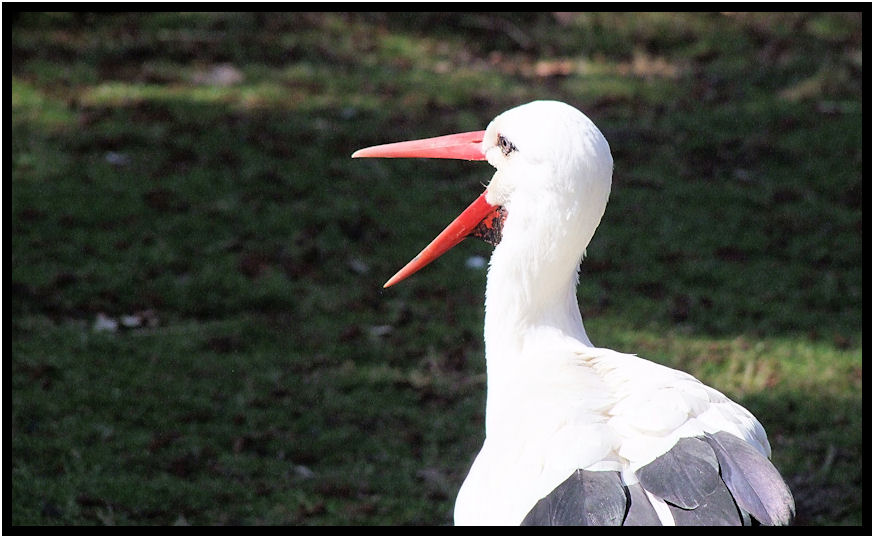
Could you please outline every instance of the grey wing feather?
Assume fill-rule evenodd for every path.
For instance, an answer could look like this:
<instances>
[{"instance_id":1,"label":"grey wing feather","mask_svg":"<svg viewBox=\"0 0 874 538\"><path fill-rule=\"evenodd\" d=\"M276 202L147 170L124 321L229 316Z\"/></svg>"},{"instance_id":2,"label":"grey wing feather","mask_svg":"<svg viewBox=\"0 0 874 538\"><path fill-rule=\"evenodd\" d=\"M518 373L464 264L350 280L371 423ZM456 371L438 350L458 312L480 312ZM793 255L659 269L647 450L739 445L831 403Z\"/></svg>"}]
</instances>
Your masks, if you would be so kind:
<instances>
[{"instance_id":1,"label":"grey wing feather","mask_svg":"<svg viewBox=\"0 0 874 538\"><path fill-rule=\"evenodd\" d=\"M727 525L738 526L742 524L741 516L733 500L730 492L720 477L718 460L712 448L703 440L696 438L683 438L678 441L672 449L638 471L637 475L641 486L653 494L666 501L677 525Z\"/></svg>"},{"instance_id":2,"label":"grey wing feather","mask_svg":"<svg viewBox=\"0 0 874 538\"><path fill-rule=\"evenodd\" d=\"M661 526L662 524L658 516L640 484L627 486L630 502L623 526Z\"/></svg>"},{"instance_id":3,"label":"grey wing feather","mask_svg":"<svg viewBox=\"0 0 874 538\"><path fill-rule=\"evenodd\" d=\"M588 526L621 525L626 511L626 496L619 473L608 471L593 471L577 470L570 477L537 503L523 520L522 525L581 525Z\"/></svg>"},{"instance_id":4,"label":"grey wing feather","mask_svg":"<svg viewBox=\"0 0 874 538\"><path fill-rule=\"evenodd\" d=\"M730 492L720 479L718 487L701 499L699 506L694 509L684 509L668 504L670 510L677 526L740 526L744 523Z\"/></svg>"},{"instance_id":5,"label":"grey wing feather","mask_svg":"<svg viewBox=\"0 0 874 538\"><path fill-rule=\"evenodd\" d=\"M722 477L740 508L748 512L763 525L789 525L795 515L795 504L791 493L779 473L770 461L744 441L726 432L718 432L714 434L705 434L704 439L713 449L721 467Z\"/></svg>"},{"instance_id":6,"label":"grey wing feather","mask_svg":"<svg viewBox=\"0 0 874 538\"><path fill-rule=\"evenodd\" d=\"M670 450L637 471L638 484L625 487L618 472L578 470L534 506L523 521L522 525L661 525L660 520L647 496L646 491L665 501L677 525L734 525L749 524L751 516L764 525L788 525L794 516L796 505L788 488L771 462L748 443L726 432L718 432L700 437L680 439Z\"/></svg>"},{"instance_id":7,"label":"grey wing feather","mask_svg":"<svg viewBox=\"0 0 874 538\"><path fill-rule=\"evenodd\" d=\"M694 438L682 438L670 450L636 472L641 485L648 491L674 505L684 509L695 509L717 488L720 481L718 473L719 466L715 454L705 441Z\"/></svg>"}]
</instances>

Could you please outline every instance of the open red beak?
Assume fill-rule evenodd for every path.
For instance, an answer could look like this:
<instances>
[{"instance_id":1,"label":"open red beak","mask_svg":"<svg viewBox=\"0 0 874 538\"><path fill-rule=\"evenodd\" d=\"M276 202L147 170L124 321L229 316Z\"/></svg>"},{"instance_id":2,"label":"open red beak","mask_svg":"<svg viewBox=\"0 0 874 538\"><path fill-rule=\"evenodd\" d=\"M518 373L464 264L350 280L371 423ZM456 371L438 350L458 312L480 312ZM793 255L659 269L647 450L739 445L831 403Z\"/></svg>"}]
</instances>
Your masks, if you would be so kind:
<instances>
[{"instance_id":1,"label":"open red beak","mask_svg":"<svg viewBox=\"0 0 874 538\"><path fill-rule=\"evenodd\" d=\"M389 287L405 279L434 260L459 243L466 237L477 231L481 224L491 229L496 218L503 218L500 207L491 205L486 201L484 192L454 220L424 249L404 267L385 283L383 287ZM361 149L352 154L352 158L369 157L417 157L474 160L486 160L480 147L485 131L477 131L443 136L432 138L388 144Z\"/></svg>"},{"instance_id":2,"label":"open red beak","mask_svg":"<svg viewBox=\"0 0 874 538\"><path fill-rule=\"evenodd\" d=\"M352 158L369 157L399 158L408 157L440 158L470 160L486 160L481 148L481 143L486 131L476 131L416 140L385 144L366 148L357 151L352 154Z\"/></svg>"}]
</instances>

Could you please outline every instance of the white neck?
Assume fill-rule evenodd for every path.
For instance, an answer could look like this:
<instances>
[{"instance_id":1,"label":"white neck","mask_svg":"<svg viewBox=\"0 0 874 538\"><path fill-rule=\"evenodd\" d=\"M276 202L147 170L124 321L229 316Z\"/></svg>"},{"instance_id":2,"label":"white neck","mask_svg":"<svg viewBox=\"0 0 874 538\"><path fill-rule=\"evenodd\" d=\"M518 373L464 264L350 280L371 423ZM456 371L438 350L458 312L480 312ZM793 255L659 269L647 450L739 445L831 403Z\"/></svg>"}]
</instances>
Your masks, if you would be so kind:
<instances>
[{"instance_id":1,"label":"white neck","mask_svg":"<svg viewBox=\"0 0 874 538\"><path fill-rule=\"evenodd\" d=\"M580 257L560 256L556 259L532 258L518 255L510 249L504 250L498 244L492 257L486 289L486 308L484 334L486 346L486 356L490 367L501 362L517 359L526 339L545 329L553 330L591 345L584 329L576 295Z\"/></svg>"},{"instance_id":2,"label":"white neck","mask_svg":"<svg viewBox=\"0 0 874 538\"><path fill-rule=\"evenodd\" d=\"M591 346L584 329L576 297L579 265L604 211L604 204L567 203L560 195L541 194L535 199L524 197L525 204L508 203L502 239L493 252L487 280L485 326L486 356L490 363L504 360L507 355L518 355L524 341L532 332L547 328L579 340ZM512 345L514 349L498 355L495 348L504 348ZM564 208L556 212L555 207Z\"/></svg>"},{"instance_id":3,"label":"white neck","mask_svg":"<svg viewBox=\"0 0 874 538\"><path fill-rule=\"evenodd\" d=\"M559 212L545 210L555 206L556 201L542 195L538 201L527 200L523 208L508 204L502 239L492 254L486 287L485 340L489 388L486 414L487 432L497 430L490 424L502 424L498 410L512 407L508 400L518 399L524 390L532 372L550 367L549 361L564 354L555 352L568 346L592 345L584 329L576 295L579 267L582 255L592 236L604 210L587 210L576 205Z\"/></svg>"}]
</instances>

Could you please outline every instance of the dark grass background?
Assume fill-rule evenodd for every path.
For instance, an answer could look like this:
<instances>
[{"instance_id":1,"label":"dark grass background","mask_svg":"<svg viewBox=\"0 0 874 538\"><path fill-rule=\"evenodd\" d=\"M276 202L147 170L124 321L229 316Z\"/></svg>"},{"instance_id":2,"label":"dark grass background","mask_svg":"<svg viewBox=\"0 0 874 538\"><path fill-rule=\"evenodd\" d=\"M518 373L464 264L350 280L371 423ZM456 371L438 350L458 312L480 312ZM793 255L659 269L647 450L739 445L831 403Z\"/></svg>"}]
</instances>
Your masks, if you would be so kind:
<instances>
[{"instance_id":1,"label":"dark grass background","mask_svg":"<svg viewBox=\"0 0 874 538\"><path fill-rule=\"evenodd\" d=\"M7 345L5 364L7 525L216 524L449 524L456 492L482 441L485 386L481 322L485 272L465 265L470 256L488 256L488 245L466 242L410 280L385 292L380 286L480 192L492 169L483 163L348 159L357 147L483 128L498 112L534 99L560 99L583 109L605 133L616 161L611 201L583 265L579 298L592 341L688 371L751 409L768 429L776 463L796 495L799 525L870 525L870 424L863 418L862 307L869 291L868 244L870 96L862 97L871 37L862 30L869 13L693 14L456 13L368 14L62 14L15 13L4 7L12 99L5 277Z\"/></svg>"}]
</instances>

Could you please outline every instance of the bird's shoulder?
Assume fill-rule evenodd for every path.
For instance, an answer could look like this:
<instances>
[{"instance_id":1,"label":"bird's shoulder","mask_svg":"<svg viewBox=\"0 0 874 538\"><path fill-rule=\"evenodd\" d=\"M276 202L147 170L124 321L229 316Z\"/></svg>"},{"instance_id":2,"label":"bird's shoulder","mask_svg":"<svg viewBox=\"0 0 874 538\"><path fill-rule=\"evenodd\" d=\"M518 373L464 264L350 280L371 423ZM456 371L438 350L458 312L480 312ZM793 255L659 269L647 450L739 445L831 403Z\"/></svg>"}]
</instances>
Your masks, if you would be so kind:
<instances>
[{"instance_id":1,"label":"bird's shoulder","mask_svg":"<svg viewBox=\"0 0 874 538\"><path fill-rule=\"evenodd\" d=\"M759 422L747 409L728 398L720 391L703 383L690 374L632 355L604 348L590 348L581 352L579 356L581 363L596 373L610 391L612 404L605 411L608 423L622 441L618 451L624 457L640 466L652 460L652 454L664 453L680 438L725 431L748 442L765 457L770 457L770 449L764 429Z\"/></svg>"},{"instance_id":2,"label":"bird's shoulder","mask_svg":"<svg viewBox=\"0 0 874 538\"><path fill-rule=\"evenodd\" d=\"M794 515L794 501L785 483L769 461L770 449L764 429L752 414L717 390L702 383L690 374L637 357L607 349L589 347L578 351L575 358L579 367L595 373L609 395L610 405L603 407L602 438L611 438L612 448L602 460L587 466L580 466L562 481L550 478L557 486L539 500L524 519L524 524L595 525L654 525L670 521L679 525L726 525L749 524L750 518L765 524L788 524Z\"/></svg>"}]
</instances>

